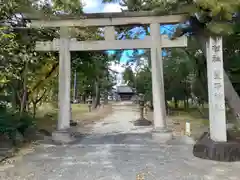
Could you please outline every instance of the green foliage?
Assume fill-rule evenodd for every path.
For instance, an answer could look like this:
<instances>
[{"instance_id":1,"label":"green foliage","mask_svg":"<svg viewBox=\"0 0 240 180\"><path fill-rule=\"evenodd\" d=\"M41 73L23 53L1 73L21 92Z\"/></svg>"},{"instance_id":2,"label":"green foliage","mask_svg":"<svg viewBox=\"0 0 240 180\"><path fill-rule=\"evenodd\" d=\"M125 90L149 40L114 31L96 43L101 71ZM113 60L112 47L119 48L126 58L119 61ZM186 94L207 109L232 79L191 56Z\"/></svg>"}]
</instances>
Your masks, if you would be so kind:
<instances>
[{"instance_id":1,"label":"green foliage","mask_svg":"<svg viewBox=\"0 0 240 180\"><path fill-rule=\"evenodd\" d=\"M101 91L110 90L113 85L112 83L114 78L109 72L108 68L109 64L112 60L108 57L106 53L102 52L76 52L72 53L72 68L77 70L77 88L79 93L77 94L87 96L91 94L95 94L95 90L94 85L96 81L99 82L101 90L103 90Z\"/></svg>"},{"instance_id":2,"label":"green foliage","mask_svg":"<svg viewBox=\"0 0 240 180\"><path fill-rule=\"evenodd\" d=\"M82 8L82 6L81 1L77 0L54 0L52 1L53 5L53 10L58 11L62 11L62 10L67 13L72 14L81 14L83 13Z\"/></svg>"},{"instance_id":3,"label":"green foliage","mask_svg":"<svg viewBox=\"0 0 240 180\"><path fill-rule=\"evenodd\" d=\"M24 114L20 115L19 112L14 112L10 110L3 106L1 106L0 111L0 135L2 134L6 134L13 140L14 140L17 132L23 134L28 127L31 127L35 125L34 119L28 114Z\"/></svg>"},{"instance_id":4,"label":"green foliage","mask_svg":"<svg viewBox=\"0 0 240 180\"><path fill-rule=\"evenodd\" d=\"M179 49L171 49L171 55L165 58L164 59L164 82L166 93L166 99L171 100L172 98L173 97L179 100L183 100L186 98L190 97L192 79L191 76L194 72L193 63L184 52L183 50Z\"/></svg>"},{"instance_id":5,"label":"green foliage","mask_svg":"<svg viewBox=\"0 0 240 180\"><path fill-rule=\"evenodd\" d=\"M138 93L141 93L145 95L145 100L150 101L152 101L152 83L151 72L149 68L150 67L145 66L139 70L136 74L136 89Z\"/></svg>"},{"instance_id":6,"label":"green foliage","mask_svg":"<svg viewBox=\"0 0 240 180\"><path fill-rule=\"evenodd\" d=\"M203 9L210 9L213 20L212 22L208 24L208 28L212 33L217 34L223 34L227 35L230 33L234 33L233 28L233 24L235 23L231 23L231 21L235 22L238 21L239 17L240 4L240 0L227 0L229 1L223 0L178 0L174 1L162 0L103 0L103 2L119 2L122 6L126 7L130 11L154 11L160 15L164 15L176 13L184 13L190 16L196 13L203 13ZM238 16L233 17L234 14Z\"/></svg>"},{"instance_id":7,"label":"green foliage","mask_svg":"<svg viewBox=\"0 0 240 180\"><path fill-rule=\"evenodd\" d=\"M125 82L126 82L128 86L133 87L134 87L135 83L135 79L134 74L131 67L126 67L125 71L123 73L123 78Z\"/></svg>"}]
</instances>

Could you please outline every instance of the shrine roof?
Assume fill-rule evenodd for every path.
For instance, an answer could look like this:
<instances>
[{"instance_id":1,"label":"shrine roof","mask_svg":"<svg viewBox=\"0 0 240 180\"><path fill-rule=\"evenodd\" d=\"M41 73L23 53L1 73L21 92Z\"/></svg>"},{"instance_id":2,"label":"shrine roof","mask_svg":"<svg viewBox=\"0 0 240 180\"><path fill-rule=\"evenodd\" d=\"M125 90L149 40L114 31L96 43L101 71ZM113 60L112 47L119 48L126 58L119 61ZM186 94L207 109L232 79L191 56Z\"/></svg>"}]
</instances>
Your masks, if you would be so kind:
<instances>
[{"instance_id":1,"label":"shrine roof","mask_svg":"<svg viewBox=\"0 0 240 180\"><path fill-rule=\"evenodd\" d=\"M119 85L121 86L117 86L117 93L134 93L132 88L126 85Z\"/></svg>"}]
</instances>

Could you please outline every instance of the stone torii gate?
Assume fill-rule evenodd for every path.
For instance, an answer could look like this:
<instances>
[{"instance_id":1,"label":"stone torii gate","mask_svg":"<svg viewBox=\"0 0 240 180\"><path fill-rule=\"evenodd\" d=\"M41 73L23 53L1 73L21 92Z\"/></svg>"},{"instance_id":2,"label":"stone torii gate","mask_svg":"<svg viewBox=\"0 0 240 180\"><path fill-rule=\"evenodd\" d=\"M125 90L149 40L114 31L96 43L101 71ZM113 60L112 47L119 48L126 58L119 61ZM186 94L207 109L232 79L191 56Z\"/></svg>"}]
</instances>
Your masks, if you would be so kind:
<instances>
[{"instance_id":1,"label":"stone torii gate","mask_svg":"<svg viewBox=\"0 0 240 180\"><path fill-rule=\"evenodd\" d=\"M53 135L53 139L57 141L72 141L68 131L70 125L71 109L70 98L71 60L70 51L88 51L107 50L130 49L151 49L152 79L152 87L154 111L153 119L154 123L153 136L158 138L159 142L165 142L172 138L172 133L167 129L166 116L163 73L162 54L162 48L181 47L187 47L187 37L182 37L173 41L169 40L167 36L160 35L160 24L175 24L181 22L185 19L185 15L175 15L157 16L150 12L126 12L122 13L104 13L86 14L82 17L58 16L54 16L43 19L41 18L31 18L31 27L35 28L46 27L60 27L60 39L56 39L46 42L36 42L36 51L59 51L59 111L57 131ZM223 66L222 45L222 38L210 39L207 46L208 61L207 59L208 71L209 107L210 121L210 138L216 142L227 142L226 129L225 107L224 90ZM143 39L125 40L116 40L115 35L115 30L114 26L150 24L150 35ZM69 32L69 28L78 26L85 27L95 26L96 27L104 27L104 34L105 40L93 41L78 41L70 36Z\"/></svg>"},{"instance_id":2,"label":"stone torii gate","mask_svg":"<svg viewBox=\"0 0 240 180\"><path fill-rule=\"evenodd\" d=\"M70 51L88 51L107 50L130 49L151 49L152 77L154 116L154 135L158 136L158 133L161 141L165 141L172 138L172 133L167 130L166 119L163 76L162 57L162 48L181 47L187 47L187 41L186 37L182 37L173 41L169 40L167 36L160 36L160 24L173 24L182 21L184 17L179 15L157 16L149 12L131 12L126 13L105 13L85 14L84 18L63 16L55 16L47 19L35 18L31 18L31 27L35 28L46 27L60 27L60 39L55 39L49 42L36 42L36 51L59 51L59 111L57 132L53 134L53 139L59 141L63 141L68 135L67 131L69 128L71 114L70 101L70 86L71 62ZM144 38L145 39L123 40L116 40L115 35L115 30L114 26L132 25L150 24L150 31L151 35ZM71 27L78 27L76 26L89 27L93 26L98 27L104 27L104 34L105 40L91 41L78 41L70 36L68 29Z\"/></svg>"}]
</instances>

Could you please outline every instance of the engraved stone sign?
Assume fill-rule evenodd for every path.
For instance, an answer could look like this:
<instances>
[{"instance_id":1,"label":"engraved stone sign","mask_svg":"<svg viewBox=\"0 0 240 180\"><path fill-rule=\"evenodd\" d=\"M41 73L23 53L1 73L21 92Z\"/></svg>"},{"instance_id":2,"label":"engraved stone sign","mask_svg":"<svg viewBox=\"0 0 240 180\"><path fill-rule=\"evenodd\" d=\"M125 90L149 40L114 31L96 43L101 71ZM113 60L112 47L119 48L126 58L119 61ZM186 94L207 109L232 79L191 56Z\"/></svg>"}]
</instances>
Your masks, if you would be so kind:
<instances>
[{"instance_id":1,"label":"engraved stone sign","mask_svg":"<svg viewBox=\"0 0 240 180\"><path fill-rule=\"evenodd\" d=\"M221 62L221 60L219 56L215 55L212 56L213 62Z\"/></svg>"},{"instance_id":2,"label":"engraved stone sign","mask_svg":"<svg viewBox=\"0 0 240 180\"><path fill-rule=\"evenodd\" d=\"M208 66L208 80L209 98L210 130L210 135L212 140L215 141L219 142L223 142L227 140L226 135L226 127L225 106L224 85L223 59L222 48L222 38L220 37L212 38L212 36L209 40L208 49L207 68Z\"/></svg>"}]
</instances>

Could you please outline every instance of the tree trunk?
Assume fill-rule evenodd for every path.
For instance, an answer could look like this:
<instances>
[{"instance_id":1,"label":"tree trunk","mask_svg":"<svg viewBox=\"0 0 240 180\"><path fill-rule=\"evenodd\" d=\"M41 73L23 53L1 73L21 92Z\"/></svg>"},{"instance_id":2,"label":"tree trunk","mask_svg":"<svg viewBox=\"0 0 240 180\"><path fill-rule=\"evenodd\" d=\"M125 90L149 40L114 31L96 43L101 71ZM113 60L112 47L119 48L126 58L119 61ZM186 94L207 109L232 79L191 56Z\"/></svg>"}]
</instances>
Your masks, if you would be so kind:
<instances>
[{"instance_id":1,"label":"tree trunk","mask_svg":"<svg viewBox=\"0 0 240 180\"><path fill-rule=\"evenodd\" d=\"M184 101L184 108L187 109L189 108L189 100L188 87L187 81L185 79L184 83L185 87L185 91L184 94L185 92Z\"/></svg>"},{"instance_id":2,"label":"tree trunk","mask_svg":"<svg viewBox=\"0 0 240 180\"><path fill-rule=\"evenodd\" d=\"M184 109L186 110L187 109L187 105L186 101L187 101L185 97L184 99Z\"/></svg>"},{"instance_id":3,"label":"tree trunk","mask_svg":"<svg viewBox=\"0 0 240 180\"><path fill-rule=\"evenodd\" d=\"M94 108L96 109L100 104L100 92L99 83L97 80L95 83L95 96L96 94L94 102L93 107Z\"/></svg>"},{"instance_id":4,"label":"tree trunk","mask_svg":"<svg viewBox=\"0 0 240 180\"><path fill-rule=\"evenodd\" d=\"M73 103L77 102L76 101L77 93L77 73L75 69L74 76L74 83L73 87L74 85L73 90Z\"/></svg>"},{"instance_id":5,"label":"tree trunk","mask_svg":"<svg viewBox=\"0 0 240 180\"><path fill-rule=\"evenodd\" d=\"M26 111L27 99L27 91L26 86L23 91L23 94L21 99L20 114L21 114Z\"/></svg>"},{"instance_id":6,"label":"tree trunk","mask_svg":"<svg viewBox=\"0 0 240 180\"><path fill-rule=\"evenodd\" d=\"M174 104L176 110L178 107L178 101L174 96Z\"/></svg>"},{"instance_id":7,"label":"tree trunk","mask_svg":"<svg viewBox=\"0 0 240 180\"><path fill-rule=\"evenodd\" d=\"M240 111L240 98L238 94L235 90L226 72L224 70L224 88L226 101L228 104L231 110L234 114L239 121ZM205 38L202 36L197 36L197 40L200 42L201 42L203 52L206 58L207 58L206 53L206 38Z\"/></svg>"},{"instance_id":8,"label":"tree trunk","mask_svg":"<svg viewBox=\"0 0 240 180\"><path fill-rule=\"evenodd\" d=\"M33 105L33 118L37 117L36 116L37 103L33 102L32 101Z\"/></svg>"},{"instance_id":9,"label":"tree trunk","mask_svg":"<svg viewBox=\"0 0 240 180\"><path fill-rule=\"evenodd\" d=\"M154 110L153 101L151 98L150 103L150 110L153 111Z\"/></svg>"},{"instance_id":10,"label":"tree trunk","mask_svg":"<svg viewBox=\"0 0 240 180\"><path fill-rule=\"evenodd\" d=\"M42 95L37 99L37 98L34 100L32 100L33 108L33 116L35 119L36 114L37 106L40 102L41 104L41 102L45 95L47 91L46 89L45 89Z\"/></svg>"},{"instance_id":11,"label":"tree trunk","mask_svg":"<svg viewBox=\"0 0 240 180\"><path fill-rule=\"evenodd\" d=\"M109 91L105 90L104 95L104 104L108 104L108 92Z\"/></svg>"},{"instance_id":12,"label":"tree trunk","mask_svg":"<svg viewBox=\"0 0 240 180\"><path fill-rule=\"evenodd\" d=\"M23 74L23 91L22 96L20 102L21 100L20 107L20 115L22 115L22 113L26 110L27 100L28 89L27 88L27 77L28 65L26 62L25 67Z\"/></svg>"},{"instance_id":13,"label":"tree trunk","mask_svg":"<svg viewBox=\"0 0 240 180\"><path fill-rule=\"evenodd\" d=\"M86 103L86 96L87 95L83 94L81 100L82 100L85 105Z\"/></svg>"},{"instance_id":14,"label":"tree trunk","mask_svg":"<svg viewBox=\"0 0 240 180\"><path fill-rule=\"evenodd\" d=\"M15 110L17 109L17 95L16 91L14 87L14 85L10 85L11 91L12 92L11 99L12 108Z\"/></svg>"},{"instance_id":15,"label":"tree trunk","mask_svg":"<svg viewBox=\"0 0 240 180\"><path fill-rule=\"evenodd\" d=\"M229 106L231 110L237 118L238 119L240 119L240 99L237 92L235 90L229 78L225 72L224 74L224 85L225 95L226 101Z\"/></svg>"},{"instance_id":16,"label":"tree trunk","mask_svg":"<svg viewBox=\"0 0 240 180\"><path fill-rule=\"evenodd\" d=\"M165 98L165 102L166 112L168 116L169 114L169 106L167 100Z\"/></svg>"},{"instance_id":17,"label":"tree trunk","mask_svg":"<svg viewBox=\"0 0 240 180\"><path fill-rule=\"evenodd\" d=\"M31 102L27 101L26 110L27 112L30 111L31 107L30 109Z\"/></svg>"}]
</instances>

